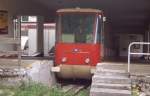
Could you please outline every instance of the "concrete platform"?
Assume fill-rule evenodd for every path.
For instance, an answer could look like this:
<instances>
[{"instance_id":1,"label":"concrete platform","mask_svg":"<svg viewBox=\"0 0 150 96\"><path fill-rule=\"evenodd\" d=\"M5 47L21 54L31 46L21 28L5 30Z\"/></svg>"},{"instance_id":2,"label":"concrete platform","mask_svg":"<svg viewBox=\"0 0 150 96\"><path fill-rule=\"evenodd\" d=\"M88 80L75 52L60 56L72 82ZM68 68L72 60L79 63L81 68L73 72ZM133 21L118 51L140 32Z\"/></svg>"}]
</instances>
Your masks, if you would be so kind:
<instances>
[{"instance_id":1,"label":"concrete platform","mask_svg":"<svg viewBox=\"0 0 150 96\"><path fill-rule=\"evenodd\" d=\"M150 76L150 70L149 72L150 68L150 63L132 63L131 61L131 68L130 66L131 70L130 71L131 75L141 75ZM105 68L110 70L110 69L114 70L113 69L119 70L123 70L127 71L127 66L128 68L127 64L128 66L127 62L102 62L105 64ZM117 66L113 67L115 66L113 65L119 65Z\"/></svg>"},{"instance_id":2,"label":"concrete platform","mask_svg":"<svg viewBox=\"0 0 150 96\"><path fill-rule=\"evenodd\" d=\"M132 82L127 78L124 78L116 76L117 77L113 76L115 77L105 76L106 77L100 76L102 75L96 76L94 75L92 78L92 82L97 83L104 83L109 84L107 83L112 84L128 84Z\"/></svg>"},{"instance_id":3,"label":"concrete platform","mask_svg":"<svg viewBox=\"0 0 150 96\"><path fill-rule=\"evenodd\" d=\"M18 67L24 68L31 67L31 65L35 62L40 60L21 60L21 64L22 65L18 64L18 59L0 59L0 68L18 68ZM19 65L20 65L21 66L19 66Z\"/></svg>"},{"instance_id":4,"label":"concrete platform","mask_svg":"<svg viewBox=\"0 0 150 96\"><path fill-rule=\"evenodd\" d=\"M51 71L51 67L53 66L53 61L49 60L21 60L21 65L18 65L18 60L16 59L0 59L0 68L2 69L6 69L10 70L13 69L11 70L18 69L20 66L20 69L25 71L26 81L27 79L30 80L42 83L46 85L51 86L55 84L55 79L54 75ZM12 76L12 78L8 78L9 81L11 79L11 81L15 80L16 81L18 80L19 82L20 78L19 76L17 80L16 76L14 79ZM2 82L0 79L0 83ZM7 82L7 80L4 81Z\"/></svg>"}]
</instances>

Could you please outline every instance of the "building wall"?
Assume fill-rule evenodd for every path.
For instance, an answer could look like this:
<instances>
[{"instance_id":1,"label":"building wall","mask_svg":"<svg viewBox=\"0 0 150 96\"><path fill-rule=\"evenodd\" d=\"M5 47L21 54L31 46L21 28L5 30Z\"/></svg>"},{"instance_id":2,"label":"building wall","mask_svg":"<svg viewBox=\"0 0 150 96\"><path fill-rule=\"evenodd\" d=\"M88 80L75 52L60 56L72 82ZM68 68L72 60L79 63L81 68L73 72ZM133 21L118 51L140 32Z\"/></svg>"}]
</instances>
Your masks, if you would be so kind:
<instances>
[{"instance_id":1,"label":"building wall","mask_svg":"<svg viewBox=\"0 0 150 96\"><path fill-rule=\"evenodd\" d=\"M44 31L44 56L49 56L49 54L48 54L50 51L50 49L51 51L55 44L55 25L51 25L50 28L45 28ZM52 26L52 27L51 28L51 26Z\"/></svg>"},{"instance_id":2,"label":"building wall","mask_svg":"<svg viewBox=\"0 0 150 96\"><path fill-rule=\"evenodd\" d=\"M120 57L127 57L128 55L128 47L131 42L143 42L143 35L139 34L119 34L119 51ZM137 53L141 52L139 53L143 52L143 46L141 45L133 45L131 48L131 52L139 52ZM140 57L143 55L137 55L139 56L135 55L131 55L131 57Z\"/></svg>"},{"instance_id":3,"label":"building wall","mask_svg":"<svg viewBox=\"0 0 150 96\"><path fill-rule=\"evenodd\" d=\"M107 60L112 59L113 59L114 55L114 34L110 33L112 32L112 29L110 25L110 22L106 20L106 22L104 24L104 58L105 60L109 59Z\"/></svg>"},{"instance_id":4,"label":"building wall","mask_svg":"<svg viewBox=\"0 0 150 96\"><path fill-rule=\"evenodd\" d=\"M8 11L8 19L9 25L8 30L9 28L9 34L12 35L13 33L13 28L12 24L13 26L13 20L12 22L13 18L14 18L18 15L35 15L47 17L49 16L49 17L53 14L49 14L52 12L49 12L49 10L43 6L37 3L32 1L33 0L0 0L0 10L4 10Z\"/></svg>"},{"instance_id":5,"label":"building wall","mask_svg":"<svg viewBox=\"0 0 150 96\"><path fill-rule=\"evenodd\" d=\"M8 11L8 32L9 36L12 36L13 38L13 19L17 17L15 16L22 15L31 15L42 16L46 18L48 17L50 18L53 13L51 15L51 13L47 8L43 6L39 3L35 2L31 0L0 0L0 10L3 10ZM14 45L10 46L11 45L2 45L4 46L0 46L0 50L4 48L5 48L9 50L10 50L14 49ZM44 21L49 21L47 20L46 20Z\"/></svg>"}]
</instances>

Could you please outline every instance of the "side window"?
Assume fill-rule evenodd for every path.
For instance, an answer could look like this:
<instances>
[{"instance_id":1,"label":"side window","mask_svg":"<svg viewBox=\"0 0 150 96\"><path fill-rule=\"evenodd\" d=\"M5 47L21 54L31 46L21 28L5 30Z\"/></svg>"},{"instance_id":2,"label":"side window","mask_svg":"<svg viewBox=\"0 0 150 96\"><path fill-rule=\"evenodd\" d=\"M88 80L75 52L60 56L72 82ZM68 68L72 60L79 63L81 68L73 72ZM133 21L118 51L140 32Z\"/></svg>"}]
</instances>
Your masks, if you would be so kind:
<instances>
[{"instance_id":1,"label":"side window","mask_svg":"<svg viewBox=\"0 0 150 96\"><path fill-rule=\"evenodd\" d=\"M97 42L100 43L101 43L101 39L102 35L101 37L102 25L102 19L100 17L98 21L98 25L97 38Z\"/></svg>"}]
</instances>

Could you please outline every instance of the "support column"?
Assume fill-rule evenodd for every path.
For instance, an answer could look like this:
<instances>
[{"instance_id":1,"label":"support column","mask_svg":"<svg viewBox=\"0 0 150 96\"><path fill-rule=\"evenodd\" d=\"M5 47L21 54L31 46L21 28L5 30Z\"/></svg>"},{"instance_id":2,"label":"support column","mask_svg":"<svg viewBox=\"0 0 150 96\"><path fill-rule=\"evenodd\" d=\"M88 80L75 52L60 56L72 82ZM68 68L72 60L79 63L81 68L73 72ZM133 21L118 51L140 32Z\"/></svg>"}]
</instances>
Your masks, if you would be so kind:
<instances>
[{"instance_id":1,"label":"support column","mask_svg":"<svg viewBox=\"0 0 150 96\"><path fill-rule=\"evenodd\" d=\"M9 13L8 11L8 34L5 34L12 37L13 37L13 31L14 33L13 28L13 17L12 13ZM14 44L0 44L0 50L5 50L8 51L6 50L12 51L16 50L16 45Z\"/></svg>"},{"instance_id":2,"label":"support column","mask_svg":"<svg viewBox=\"0 0 150 96\"><path fill-rule=\"evenodd\" d=\"M144 42L150 42L150 26L149 24L149 28L146 32L145 30L144 38ZM146 53L150 51L150 45L145 45L143 51L143 52L147 52Z\"/></svg>"},{"instance_id":3,"label":"support column","mask_svg":"<svg viewBox=\"0 0 150 96\"><path fill-rule=\"evenodd\" d=\"M44 51L44 49L43 45L44 47L43 41L44 27L44 18L42 16L38 16L37 19L38 22L37 27L37 32L38 30L37 35L37 51L41 53L45 52Z\"/></svg>"},{"instance_id":4,"label":"support column","mask_svg":"<svg viewBox=\"0 0 150 96\"><path fill-rule=\"evenodd\" d=\"M13 37L14 33L14 29L13 31L14 27L13 29L14 24L13 23L13 15L10 13L8 13L8 35Z\"/></svg>"},{"instance_id":5,"label":"support column","mask_svg":"<svg viewBox=\"0 0 150 96\"><path fill-rule=\"evenodd\" d=\"M35 53L42 53L43 55L43 49L44 51L43 47L44 43L43 45L43 32L44 28L43 23L44 25L44 21L43 17L39 16L37 16L37 21L36 28L32 28L30 29L28 34L29 38L29 54L30 56L34 56L38 54Z\"/></svg>"}]
</instances>

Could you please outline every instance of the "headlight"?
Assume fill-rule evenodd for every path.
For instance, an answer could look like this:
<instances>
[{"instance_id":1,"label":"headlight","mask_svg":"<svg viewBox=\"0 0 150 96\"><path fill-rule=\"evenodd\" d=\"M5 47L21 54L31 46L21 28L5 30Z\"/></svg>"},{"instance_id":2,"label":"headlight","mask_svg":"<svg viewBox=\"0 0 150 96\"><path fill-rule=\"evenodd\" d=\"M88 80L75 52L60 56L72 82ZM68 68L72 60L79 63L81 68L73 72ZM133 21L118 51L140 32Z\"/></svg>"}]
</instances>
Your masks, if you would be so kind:
<instances>
[{"instance_id":1,"label":"headlight","mask_svg":"<svg viewBox=\"0 0 150 96\"><path fill-rule=\"evenodd\" d=\"M67 58L65 57L63 57L61 61L63 62L63 63L67 61Z\"/></svg>"},{"instance_id":2,"label":"headlight","mask_svg":"<svg viewBox=\"0 0 150 96\"><path fill-rule=\"evenodd\" d=\"M85 60L85 64L86 62L88 64L90 61L89 57L88 59L87 57Z\"/></svg>"}]
</instances>

